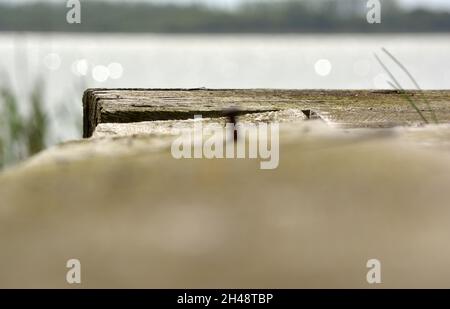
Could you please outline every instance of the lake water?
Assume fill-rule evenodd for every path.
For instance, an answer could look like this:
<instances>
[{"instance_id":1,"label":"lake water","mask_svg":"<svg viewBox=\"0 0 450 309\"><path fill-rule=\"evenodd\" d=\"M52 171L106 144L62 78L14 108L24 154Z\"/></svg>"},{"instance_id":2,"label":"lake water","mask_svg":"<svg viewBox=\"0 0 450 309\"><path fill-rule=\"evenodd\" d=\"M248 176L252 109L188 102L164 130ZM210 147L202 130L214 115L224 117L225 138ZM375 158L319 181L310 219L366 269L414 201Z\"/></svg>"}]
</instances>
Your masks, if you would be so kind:
<instances>
[{"instance_id":1,"label":"lake water","mask_svg":"<svg viewBox=\"0 0 450 309\"><path fill-rule=\"evenodd\" d=\"M14 88L22 101L23 109L27 107L27 97L38 79L44 82L46 104L52 123L54 135L49 143L80 137L78 129L81 119L81 97L84 89L90 87L159 87L264 88L324 88L345 89L390 88L386 82L388 78L374 58L374 53L378 53L395 73L405 88L413 88L412 84L380 50L384 46L399 59L409 69L423 89L450 89L450 34L431 35L268 35L121 35L49 34L19 34L5 33L0 35L0 83Z\"/></svg>"}]
</instances>

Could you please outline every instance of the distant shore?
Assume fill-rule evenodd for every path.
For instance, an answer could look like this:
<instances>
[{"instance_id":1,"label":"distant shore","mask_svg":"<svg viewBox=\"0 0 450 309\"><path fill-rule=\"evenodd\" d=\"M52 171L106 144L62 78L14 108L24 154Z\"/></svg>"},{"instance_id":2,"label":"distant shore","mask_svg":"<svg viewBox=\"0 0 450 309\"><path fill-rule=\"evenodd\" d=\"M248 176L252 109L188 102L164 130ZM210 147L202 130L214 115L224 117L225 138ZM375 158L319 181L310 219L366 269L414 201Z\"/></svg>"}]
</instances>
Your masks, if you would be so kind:
<instances>
[{"instance_id":1,"label":"distant shore","mask_svg":"<svg viewBox=\"0 0 450 309\"><path fill-rule=\"evenodd\" d=\"M298 2L291 2L256 4L249 4L235 10L215 9L199 5L188 5L184 6L145 4L132 4L95 2L83 3L80 24L69 24L66 20L67 9L64 3L58 5L38 3L23 5L13 5L0 4L0 31L55 32L134 33L160 33L164 34L203 33L246 33L253 34L266 33L270 34L287 33L415 33L434 32L441 33L450 32L450 12L442 12L423 10L406 11L395 5L394 1L383 5L382 24L367 24L364 10L340 11L337 6L323 5L320 10L312 10L309 5Z\"/></svg>"}]
</instances>

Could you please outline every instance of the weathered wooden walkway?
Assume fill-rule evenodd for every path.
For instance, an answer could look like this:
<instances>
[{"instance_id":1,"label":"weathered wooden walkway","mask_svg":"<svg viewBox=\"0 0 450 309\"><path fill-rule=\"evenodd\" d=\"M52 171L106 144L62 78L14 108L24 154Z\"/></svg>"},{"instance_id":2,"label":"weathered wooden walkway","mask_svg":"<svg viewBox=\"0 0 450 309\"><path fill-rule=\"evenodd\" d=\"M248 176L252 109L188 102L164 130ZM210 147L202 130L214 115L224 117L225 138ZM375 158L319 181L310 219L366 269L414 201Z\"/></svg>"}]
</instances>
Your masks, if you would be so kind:
<instances>
[{"instance_id":1,"label":"weathered wooden walkway","mask_svg":"<svg viewBox=\"0 0 450 309\"><path fill-rule=\"evenodd\" d=\"M413 91L401 92L397 91L335 90L265 90L261 89L245 90L179 89L88 89L84 97L84 137L91 137L98 123L127 123L144 121L189 119L200 113L203 117L220 117L228 107L239 107L242 114L249 113L275 111L290 109L299 109L307 112L312 111L321 118L331 124L344 127L363 127L376 128L424 124L418 112L411 106L406 97L413 100L428 119L433 119L432 112L436 114L440 123L450 123L450 91ZM430 104L431 109L426 105L427 100Z\"/></svg>"},{"instance_id":2,"label":"weathered wooden walkway","mask_svg":"<svg viewBox=\"0 0 450 309\"><path fill-rule=\"evenodd\" d=\"M66 260L76 258L82 262L82 287L93 288L411 288L450 288L450 206L450 124L422 126L423 121L401 93L390 91L194 90L120 90L90 89L84 96L84 136L89 138L68 142L49 149L18 166L0 174L0 288L74 288L66 283ZM223 123L223 111L236 105L244 115L238 121L284 120L280 125L279 166L272 170L261 170L259 160L195 159L175 159L171 151L174 135L169 132L172 125L181 123L192 130L193 116L197 114L214 118L204 121ZM422 94L418 92L407 92L408 97L416 99L426 118L433 119L422 97L426 97L440 122L450 122L450 91L427 91ZM373 257L382 263L382 285L368 285L366 262ZM315 113L324 121L306 121ZM362 128L339 130L335 126Z\"/></svg>"}]
</instances>

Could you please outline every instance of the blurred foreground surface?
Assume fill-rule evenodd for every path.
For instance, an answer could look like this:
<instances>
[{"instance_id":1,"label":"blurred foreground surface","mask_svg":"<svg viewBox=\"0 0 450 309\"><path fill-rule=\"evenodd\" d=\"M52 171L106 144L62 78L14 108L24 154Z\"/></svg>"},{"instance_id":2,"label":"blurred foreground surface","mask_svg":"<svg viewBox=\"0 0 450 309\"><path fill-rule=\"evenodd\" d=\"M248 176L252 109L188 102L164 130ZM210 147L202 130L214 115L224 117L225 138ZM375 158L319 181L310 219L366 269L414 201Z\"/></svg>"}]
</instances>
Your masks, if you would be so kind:
<instances>
[{"instance_id":1,"label":"blurred foreground surface","mask_svg":"<svg viewBox=\"0 0 450 309\"><path fill-rule=\"evenodd\" d=\"M366 281L366 262L373 258L381 260L383 284L375 287L416 288L450 288L449 210L450 192L450 127L445 125L416 128L342 130L331 128L319 121L304 121L280 126L280 164L277 170L259 170L259 160L176 160L170 154L170 144L174 137L163 132L171 121L160 121L157 132L146 135L97 134L94 138L57 146L0 175L0 288L29 288L70 287L65 280L67 259L78 258L82 266L82 287L91 288L370 288Z\"/></svg>"}]
</instances>

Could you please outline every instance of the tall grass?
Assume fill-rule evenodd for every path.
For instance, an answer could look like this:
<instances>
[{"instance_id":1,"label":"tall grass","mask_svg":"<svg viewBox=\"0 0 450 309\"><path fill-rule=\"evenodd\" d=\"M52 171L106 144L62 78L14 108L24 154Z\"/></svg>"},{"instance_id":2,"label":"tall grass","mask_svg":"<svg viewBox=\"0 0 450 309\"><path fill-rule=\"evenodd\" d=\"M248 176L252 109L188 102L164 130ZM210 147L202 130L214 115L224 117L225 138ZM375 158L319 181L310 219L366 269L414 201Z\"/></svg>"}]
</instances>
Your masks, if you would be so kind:
<instances>
[{"instance_id":1,"label":"tall grass","mask_svg":"<svg viewBox=\"0 0 450 309\"><path fill-rule=\"evenodd\" d=\"M7 165L13 164L21 160L42 150L46 147L46 139L49 133L49 124L44 109L43 90L42 83L36 83L28 100L30 107L28 111L22 112L19 107L20 103L17 95L9 88L4 86L0 87L0 169Z\"/></svg>"},{"instance_id":2,"label":"tall grass","mask_svg":"<svg viewBox=\"0 0 450 309\"><path fill-rule=\"evenodd\" d=\"M426 125L431 121L427 118L419 107L418 103L407 95L403 87L395 76L388 67L381 59L375 52L374 56L383 69L389 76L392 80L387 81L390 86L398 91L418 114ZM423 93L421 87L413 76L401 62L390 52L386 48L382 48L382 52L388 56L407 76L415 86L417 90L419 90L422 98L427 106L428 110L431 114L432 120L435 124L439 124L436 114L431 107L431 104Z\"/></svg>"}]
</instances>

